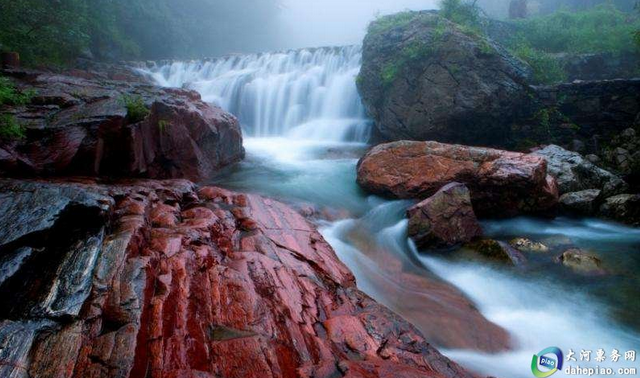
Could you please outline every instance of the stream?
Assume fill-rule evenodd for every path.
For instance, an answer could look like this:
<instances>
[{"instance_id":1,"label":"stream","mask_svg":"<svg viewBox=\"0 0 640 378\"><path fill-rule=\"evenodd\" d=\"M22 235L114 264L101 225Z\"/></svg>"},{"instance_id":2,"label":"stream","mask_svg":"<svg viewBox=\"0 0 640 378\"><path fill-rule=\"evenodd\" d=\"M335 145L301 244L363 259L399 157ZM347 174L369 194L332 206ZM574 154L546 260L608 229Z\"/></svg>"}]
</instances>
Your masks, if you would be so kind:
<instances>
[{"instance_id":1,"label":"stream","mask_svg":"<svg viewBox=\"0 0 640 378\"><path fill-rule=\"evenodd\" d=\"M271 196L289 203L307 203L319 208L333 209L341 215L335 222L320 222L321 232L342 260L355 274L359 288L378 301L405 317L426 333L432 325L418 317L430 292L406 284L396 272L400 271L423 276L454 287L470 299L484 316L511 333L511 350L494 354L436 345L441 352L469 369L482 374L506 378L531 377L531 355L551 346L575 351L580 366L638 367L636 362L611 362L579 361L580 349L596 351L602 347L609 355L613 348L623 352L640 347L640 321L637 315L640 310L640 230L594 219L559 218L554 220L526 218L482 222L488 237L507 241L514 237L528 237L536 241L571 243L599 256L612 273L604 277L583 277L570 273L547 256L530 255L526 271L467 260L451 259L416 250L408 238L404 212L411 201L392 201L367 194L356 185L356 163L367 148L371 125L360 102L355 83L360 65L360 48L353 46L227 57L204 61L162 63L142 70L162 86L185 87L197 90L206 101L218 104L238 117L243 127L247 156L244 161L228 169L213 183L227 188Z\"/></svg>"}]
</instances>

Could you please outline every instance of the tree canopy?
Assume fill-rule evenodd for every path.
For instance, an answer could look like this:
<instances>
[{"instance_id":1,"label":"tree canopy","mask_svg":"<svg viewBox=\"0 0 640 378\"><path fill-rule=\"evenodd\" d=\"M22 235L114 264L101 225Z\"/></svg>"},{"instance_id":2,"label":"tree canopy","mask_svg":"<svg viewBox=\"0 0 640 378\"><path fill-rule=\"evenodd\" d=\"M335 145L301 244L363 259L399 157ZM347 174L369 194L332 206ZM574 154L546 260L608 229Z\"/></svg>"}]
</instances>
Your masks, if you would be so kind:
<instances>
[{"instance_id":1,"label":"tree canopy","mask_svg":"<svg viewBox=\"0 0 640 378\"><path fill-rule=\"evenodd\" d=\"M82 55L92 55L101 60L178 58L199 57L233 51L255 51L268 47L276 32L277 0L0 0L0 47L4 50L18 51L26 64L65 64Z\"/></svg>"}]
</instances>

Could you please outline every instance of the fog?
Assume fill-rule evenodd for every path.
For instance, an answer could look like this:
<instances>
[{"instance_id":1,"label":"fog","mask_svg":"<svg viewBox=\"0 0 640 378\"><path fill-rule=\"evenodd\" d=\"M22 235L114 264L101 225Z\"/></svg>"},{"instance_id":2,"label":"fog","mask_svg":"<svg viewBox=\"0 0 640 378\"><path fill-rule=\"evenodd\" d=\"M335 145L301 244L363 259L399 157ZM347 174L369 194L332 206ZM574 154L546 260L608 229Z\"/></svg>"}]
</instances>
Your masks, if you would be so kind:
<instances>
[{"instance_id":1,"label":"fog","mask_svg":"<svg viewBox=\"0 0 640 378\"><path fill-rule=\"evenodd\" d=\"M360 44L365 35L367 24L377 16L394 13L405 10L437 9L438 0L282 0L280 13L281 21L281 45L283 49L292 48Z\"/></svg>"}]
</instances>

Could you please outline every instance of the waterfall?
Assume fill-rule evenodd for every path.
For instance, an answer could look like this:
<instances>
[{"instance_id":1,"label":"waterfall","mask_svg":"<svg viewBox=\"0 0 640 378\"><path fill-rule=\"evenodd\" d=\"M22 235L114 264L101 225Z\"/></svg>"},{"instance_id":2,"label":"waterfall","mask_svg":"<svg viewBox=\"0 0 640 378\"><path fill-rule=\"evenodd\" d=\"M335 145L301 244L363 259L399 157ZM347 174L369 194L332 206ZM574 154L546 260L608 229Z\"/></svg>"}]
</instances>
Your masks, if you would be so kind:
<instances>
[{"instance_id":1,"label":"waterfall","mask_svg":"<svg viewBox=\"0 0 640 378\"><path fill-rule=\"evenodd\" d=\"M184 87L198 91L204 100L218 105L238 117L245 134L250 137L283 137L299 139L366 142L369 136L370 122L366 117L355 83L361 62L361 49L358 45L349 47L306 49L284 52L230 56L217 59L200 61L155 63L139 70L153 79L158 85L170 87Z\"/></svg>"}]
</instances>

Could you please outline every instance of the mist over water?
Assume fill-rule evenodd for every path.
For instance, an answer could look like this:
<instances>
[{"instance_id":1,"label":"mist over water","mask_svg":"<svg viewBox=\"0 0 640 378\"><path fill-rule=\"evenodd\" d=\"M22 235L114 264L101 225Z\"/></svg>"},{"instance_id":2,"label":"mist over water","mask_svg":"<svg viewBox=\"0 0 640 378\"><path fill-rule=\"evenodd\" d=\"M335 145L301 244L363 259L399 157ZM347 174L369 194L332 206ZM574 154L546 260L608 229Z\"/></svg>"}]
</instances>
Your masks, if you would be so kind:
<instances>
[{"instance_id":1,"label":"mist over water","mask_svg":"<svg viewBox=\"0 0 640 378\"><path fill-rule=\"evenodd\" d=\"M439 0L283 0L280 17L284 34L282 44L283 48L294 48L359 44L365 36L367 25L378 16L385 15L407 10L414 10L437 9Z\"/></svg>"}]
</instances>

